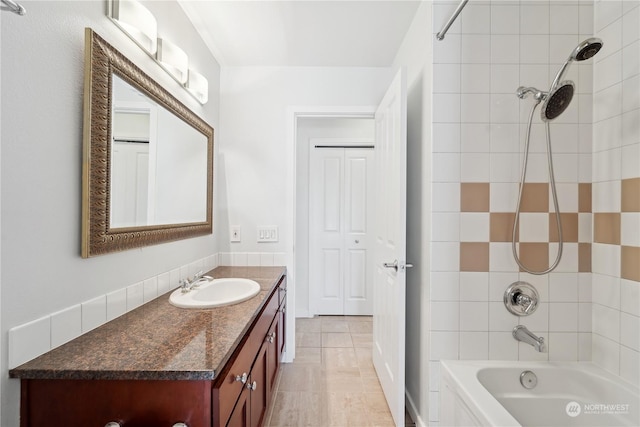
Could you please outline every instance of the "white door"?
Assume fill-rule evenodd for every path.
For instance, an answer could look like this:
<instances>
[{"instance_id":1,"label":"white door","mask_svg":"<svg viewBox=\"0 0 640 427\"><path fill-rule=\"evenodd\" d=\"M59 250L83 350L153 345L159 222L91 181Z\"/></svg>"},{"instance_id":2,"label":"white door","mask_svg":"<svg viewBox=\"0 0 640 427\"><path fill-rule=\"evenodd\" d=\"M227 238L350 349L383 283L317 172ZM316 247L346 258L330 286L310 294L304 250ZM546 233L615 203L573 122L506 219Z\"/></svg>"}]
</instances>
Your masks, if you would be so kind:
<instances>
[{"instance_id":1,"label":"white door","mask_svg":"<svg viewBox=\"0 0 640 427\"><path fill-rule=\"evenodd\" d=\"M405 400L405 327L406 259L406 88L402 69L394 79L378 108L375 115L376 129L376 146L375 155L376 177L375 222L373 233L374 240L373 247L375 267L374 282L373 353L373 361L392 415L397 426L404 426Z\"/></svg>"},{"instance_id":2,"label":"white door","mask_svg":"<svg viewBox=\"0 0 640 427\"><path fill-rule=\"evenodd\" d=\"M371 315L373 306L372 285L373 273L368 231L372 225L370 219L372 198L373 150L369 148L320 148L312 147L310 162L309 274L310 294L310 308L313 314L354 315Z\"/></svg>"},{"instance_id":3,"label":"white door","mask_svg":"<svg viewBox=\"0 0 640 427\"><path fill-rule=\"evenodd\" d=\"M147 225L147 204L149 188L149 143L113 141L111 157L112 161L111 206L110 226L114 228L127 227L142 225Z\"/></svg>"}]
</instances>

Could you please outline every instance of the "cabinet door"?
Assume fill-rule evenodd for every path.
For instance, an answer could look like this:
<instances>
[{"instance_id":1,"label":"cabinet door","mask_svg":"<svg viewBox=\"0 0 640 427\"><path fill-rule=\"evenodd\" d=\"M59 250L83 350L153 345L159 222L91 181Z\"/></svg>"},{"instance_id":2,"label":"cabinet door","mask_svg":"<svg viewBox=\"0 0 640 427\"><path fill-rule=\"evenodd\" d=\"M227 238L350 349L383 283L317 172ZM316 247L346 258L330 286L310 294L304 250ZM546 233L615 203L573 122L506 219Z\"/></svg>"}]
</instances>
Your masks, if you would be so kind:
<instances>
[{"instance_id":1,"label":"cabinet door","mask_svg":"<svg viewBox=\"0 0 640 427\"><path fill-rule=\"evenodd\" d=\"M278 367L282 359L282 355L285 351L286 335L286 302L283 302L280 308L278 315L279 320L278 331L277 340L278 338Z\"/></svg>"},{"instance_id":2,"label":"cabinet door","mask_svg":"<svg viewBox=\"0 0 640 427\"><path fill-rule=\"evenodd\" d=\"M251 427L257 427L262 426L268 405L269 392L268 363L268 344L266 341L262 346L255 361L251 371L250 380L249 384L251 385L250 402L251 411L250 424Z\"/></svg>"},{"instance_id":3,"label":"cabinet door","mask_svg":"<svg viewBox=\"0 0 640 427\"><path fill-rule=\"evenodd\" d=\"M267 371L268 385L267 390L269 404L271 400L271 394L274 389L277 378L277 372L280 364L279 353L281 335L280 334L280 312L278 312L270 328L265 341L265 345L267 346Z\"/></svg>"},{"instance_id":4,"label":"cabinet door","mask_svg":"<svg viewBox=\"0 0 640 427\"><path fill-rule=\"evenodd\" d=\"M251 408L250 403L250 390L245 387L242 392L234 409L230 416L228 421L226 425L228 427L250 427Z\"/></svg>"}]
</instances>

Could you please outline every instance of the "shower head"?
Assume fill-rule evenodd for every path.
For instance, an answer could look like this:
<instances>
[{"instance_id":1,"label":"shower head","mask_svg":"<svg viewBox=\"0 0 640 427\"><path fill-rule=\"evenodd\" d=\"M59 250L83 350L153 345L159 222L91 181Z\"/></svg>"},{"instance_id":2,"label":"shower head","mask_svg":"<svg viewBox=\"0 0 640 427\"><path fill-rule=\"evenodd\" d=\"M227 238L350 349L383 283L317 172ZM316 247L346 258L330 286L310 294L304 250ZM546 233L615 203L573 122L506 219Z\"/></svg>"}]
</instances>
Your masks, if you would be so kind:
<instances>
[{"instance_id":1,"label":"shower head","mask_svg":"<svg viewBox=\"0 0 640 427\"><path fill-rule=\"evenodd\" d=\"M553 120L562 114L569 106L575 90L575 84L571 81L567 80L562 82L559 86L545 95L541 111L541 117L544 122L548 122Z\"/></svg>"},{"instance_id":2,"label":"shower head","mask_svg":"<svg viewBox=\"0 0 640 427\"><path fill-rule=\"evenodd\" d=\"M602 48L603 44L602 40L598 38L589 38L580 43L574 50L571 55L570 58L575 61L581 61L589 59L595 55Z\"/></svg>"},{"instance_id":3,"label":"shower head","mask_svg":"<svg viewBox=\"0 0 640 427\"><path fill-rule=\"evenodd\" d=\"M563 65L557 74L551 86L550 92L556 88L560 82L564 74L568 69L570 62L587 60L595 56L603 46L602 40L598 38L588 38L577 45Z\"/></svg>"}]
</instances>

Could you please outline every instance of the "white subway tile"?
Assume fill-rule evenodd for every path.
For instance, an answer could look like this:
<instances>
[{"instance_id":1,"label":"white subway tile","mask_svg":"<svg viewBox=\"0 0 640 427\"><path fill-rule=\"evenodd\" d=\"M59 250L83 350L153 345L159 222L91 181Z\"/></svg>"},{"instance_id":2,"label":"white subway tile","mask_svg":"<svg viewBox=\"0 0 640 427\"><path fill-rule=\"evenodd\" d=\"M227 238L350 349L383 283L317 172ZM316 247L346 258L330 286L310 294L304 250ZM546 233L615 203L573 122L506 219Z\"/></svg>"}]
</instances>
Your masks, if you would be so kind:
<instances>
[{"instance_id":1,"label":"white subway tile","mask_svg":"<svg viewBox=\"0 0 640 427\"><path fill-rule=\"evenodd\" d=\"M489 360L518 360L518 342L513 338L511 330L508 332L489 332Z\"/></svg>"},{"instance_id":2,"label":"white subway tile","mask_svg":"<svg viewBox=\"0 0 640 427\"><path fill-rule=\"evenodd\" d=\"M457 360L459 352L459 332L443 332L433 331L429 333L431 338L430 360L435 361L451 359Z\"/></svg>"},{"instance_id":3,"label":"white subway tile","mask_svg":"<svg viewBox=\"0 0 640 427\"><path fill-rule=\"evenodd\" d=\"M490 98L491 104L490 114L491 122L496 123L509 123L514 124L519 122L519 104L520 100L512 94L507 94L493 93Z\"/></svg>"},{"instance_id":4,"label":"white subway tile","mask_svg":"<svg viewBox=\"0 0 640 427\"><path fill-rule=\"evenodd\" d=\"M597 31L595 35L603 40L603 45L601 50L595 58L596 63L602 62L605 58L621 50L622 46L622 19L617 19L605 27Z\"/></svg>"},{"instance_id":5,"label":"white subway tile","mask_svg":"<svg viewBox=\"0 0 640 427\"><path fill-rule=\"evenodd\" d=\"M578 361L578 333L560 333L556 332L549 334L548 349L550 361Z\"/></svg>"},{"instance_id":6,"label":"white subway tile","mask_svg":"<svg viewBox=\"0 0 640 427\"><path fill-rule=\"evenodd\" d=\"M557 195L561 210L561 212L578 212L578 182L572 182L570 183L556 183ZM550 190L549 199L550 206L553 206L552 192Z\"/></svg>"},{"instance_id":7,"label":"white subway tile","mask_svg":"<svg viewBox=\"0 0 640 427\"><path fill-rule=\"evenodd\" d=\"M127 296L127 311L130 311L140 306L144 303L143 294L143 284L144 283L141 282L131 285L126 288Z\"/></svg>"},{"instance_id":8,"label":"white subway tile","mask_svg":"<svg viewBox=\"0 0 640 427\"><path fill-rule=\"evenodd\" d=\"M487 153L462 153L461 155L460 178L462 182L489 182L490 176L490 155Z\"/></svg>"},{"instance_id":9,"label":"white subway tile","mask_svg":"<svg viewBox=\"0 0 640 427\"><path fill-rule=\"evenodd\" d=\"M528 316L520 318L520 324L525 326L531 331L549 331L549 303L543 302L538 305L538 307L534 313Z\"/></svg>"},{"instance_id":10,"label":"white subway tile","mask_svg":"<svg viewBox=\"0 0 640 427\"><path fill-rule=\"evenodd\" d=\"M459 153L433 153L433 171L432 169L433 182L460 182L460 166L461 158Z\"/></svg>"},{"instance_id":11,"label":"white subway tile","mask_svg":"<svg viewBox=\"0 0 640 427\"><path fill-rule=\"evenodd\" d=\"M593 129L594 133L593 138L593 149L595 154L601 151L619 147L621 146L623 131L623 120L618 114L616 116L593 123Z\"/></svg>"},{"instance_id":12,"label":"white subway tile","mask_svg":"<svg viewBox=\"0 0 640 427\"><path fill-rule=\"evenodd\" d=\"M522 53L521 64L549 64L549 48L550 38L548 34L542 35L520 35L520 51Z\"/></svg>"},{"instance_id":13,"label":"white subway tile","mask_svg":"<svg viewBox=\"0 0 640 427\"><path fill-rule=\"evenodd\" d=\"M592 361L606 370L618 376L620 372L620 347L618 343L611 340L598 334L594 333L592 336Z\"/></svg>"},{"instance_id":14,"label":"white subway tile","mask_svg":"<svg viewBox=\"0 0 640 427\"><path fill-rule=\"evenodd\" d=\"M519 268L514 259L512 253L511 243L503 242L490 242L490 272L517 272Z\"/></svg>"},{"instance_id":15,"label":"white subway tile","mask_svg":"<svg viewBox=\"0 0 640 427\"><path fill-rule=\"evenodd\" d=\"M203 260L197 260L192 262L188 265L189 277L191 278L198 273L202 271L203 271L204 265Z\"/></svg>"},{"instance_id":16,"label":"white subway tile","mask_svg":"<svg viewBox=\"0 0 640 427\"><path fill-rule=\"evenodd\" d=\"M489 326L488 313L488 302L460 302L460 331L487 331Z\"/></svg>"},{"instance_id":17,"label":"white subway tile","mask_svg":"<svg viewBox=\"0 0 640 427\"><path fill-rule=\"evenodd\" d=\"M491 93L500 93L513 95L515 91L520 85L519 66L511 64L490 64L490 83Z\"/></svg>"},{"instance_id":18,"label":"white subway tile","mask_svg":"<svg viewBox=\"0 0 640 427\"><path fill-rule=\"evenodd\" d=\"M578 154L579 167L578 174L578 178L580 183L592 183L592 154Z\"/></svg>"},{"instance_id":19,"label":"white subway tile","mask_svg":"<svg viewBox=\"0 0 640 427\"><path fill-rule=\"evenodd\" d=\"M457 331L459 328L459 302L431 302L430 309L431 307L431 331Z\"/></svg>"},{"instance_id":20,"label":"white subway tile","mask_svg":"<svg viewBox=\"0 0 640 427\"><path fill-rule=\"evenodd\" d=\"M530 213L524 212L520 214L519 241L522 242L548 242L549 230L549 213Z\"/></svg>"},{"instance_id":21,"label":"white subway tile","mask_svg":"<svg viewBox=\"0 0 640 427\"><path fill-rule=\"evenodd\" d=\"M624 246L640 246L640 213L630 213L623 212L621 215L621 244Z\"/></svg>"},{"instance_id":22,"label":"white subway tile","mask_svg":"<svg viewBox=\"0 0 640 427\"><path fill-rule=\"evenodd\" d=\"M578 243L564 242L562 254L561 258L555 270L557 272L572 272L574 273L578 271ZM549 265L552 265L555 261L558 255L559 247L559 243L549 243Z\"/></svg>"},{"instance_id":23,"label":"white subway tile","mask_svg":"<svg viewBox=\"0 0 640 427\"><path fill-rule=\"evenodd\" d=\"M578 72L577 89L578 94L593 94L593 65L591 62L587 63L581 63L572 65L577 68Z\"/></svg>"},{"instance_id":24,"label":"white subway tile","mask_svg":"<svg viewBox=\"0 0 640 427\"><path fill-rule=\"evenodd\" d=\"M606 181L602 182L594 182L592 186L592 204L593 212L615 212L619 211L621 204L621 187L619 181Z\"/></svg>"},{"instance_id":25,"label":"white subway tile","mask_svg":"<svg viewBox=\"0 0 640 427\"><path fill-rule=\"evenodd\" d=\"M286 266L287 264L287 257L285 253L274 253L274 266Z\"/></svg>"},{"instance_id":26,"label":"white subway tile","mask_svg":"<svg viewBox=\"0 0 640 427\"><path fill-rule=\"evenodd\" d=\"M434 104L433 119L433 123L457 123L460 121L461 107L461 96L458 94L439 94L435 93L433 96L433 106Z\"/></svg>"},{"instance_id":27,"label":"white subway tile","mask_svg":"<svg viewBox=\"0 0 640 427\"><path fill-rule=\"evenodd\" d=\"M549 276L549 292L550 300L556 302L578 302L578 277L577 273L564 273L552 272Z\"/></svg>"},{"instance_id":28,"label":"white subway tile","mask_svg":"<svg viewBox=\"0 0 640 427\"><path fill-rule=\"evenodd\" d=\"M440 396L438 392L429 392L429 423L428 423L430 427L438 427L440 402Z\"/></svg>"},{"instance_id":29,"label":"white subway tile","mask_svg":"<svg viewBox=\"0 0 640 427\"><path fill-rule=\"evenodd\" d=\"M520 275L520 280L524 281L532 285L537 291L542 302L549 302L549 276L545 274L546 275L536 275L522 272Z\"/></svg>"},{"instance_id":30,"label":"white subway tile","mask_svg":"<svg viewBox=\"0 0 640 427\"><path fill-rule=\"evenodd\" d=\"M620 277L621 248L619 245L615 245L594 243L592 246L592 272L615 277Z\"/></svg>"},{"instance_id":31,"label":"white subway tile","mask_svg":"<svg viewBox=\"0 0 640 427\"><path fill-rule=\"evenodd\" d=\"M459 301L459 273L455 272L439 272L431 271L430 295L432 301Z\"/></svg>"},{"instance_id":32,"label":"white subway tile","mask_svg":"<svg viewBox=\"0 0 640 427\"><path fill-rule=\"evenodd\" d=\"M617 342L620 342L620 312L617 310L597 304L592 304L592 328L594 333L600 335Z\"/></svg>"},{"instance_id":33,"label":"white subway tile","mask_svg":"<svg viewBox=\"0 0 640 427\"><path fill-rule=\"evenodd\" d=\"M548 34L550 29L549 24L550 20L549 7L549 3L545 2L540 2L539 4L531 3L527 3L521 4L520 24L521 34Z\"/></svg>"},{"instance_id":34,"label":"white subway tile","mask_svg":"<svg viewBox=\"0 0 640 427\"><path fill-rule=\"evenodd\" d=\"M620 376L626 380L637 386L640 385L640 352L624 347L620 347Z\"/></svg>"},{"instance_id":35,"label":"white subway tile","mask_svg":"<svg viewBox=\"0 0 640 427\"><path fill-rule=\"evenodd\" d=\"M460 122L471 123L489 123L491 118L490 114L491 98L490 94L468 94L464 93L461 95L460 118Z\"/></svg>"},{"instance_id":36,"label":"white subway tile","mask_svg":"<svg viewBox=\"0 0 640 427\"><path fill-rule=\"evenodd\" d=\"M432 242L432 271L459 271L459 242Z\"/></svg>"},{"instance_id":37,"label":"white subway tile","mask_svg":"<svg viewBox=\"0 0 640 427\"><path fill-rule=\"evenodd\" d=\"M462 64L461 69L461 93L489 93L491 88L490 86L491 78L491 66L488 64Z\"/></svg>"},{"instance_id":38,"label":"white subway tile","mask_svg":"<svg viewBox=\"0 0 640 427\"><path fill-rule=\"evenodd\" d=\"M549 39L550 40L549 51L549 61L551 64L563 64L581 40L579 38L577 32L572 32L560 34L552 32ZM577 67L571 67L565 75L565 79L575 80L578 73ZM561 65L558 65L559 68L553 67L553 76L555 76Z\"/></svg>"},{"instance_id":39,"label":"white subway tile","mask_svg":"<svg viewBox=\"0 0 640 427\"><path fill-rule=\"evenodd\" d=\"M460 63L462 51L461 42L462 38L460 34L455 34L450 28L445 38L433 44L433 51L434 63Z\"/></svg>"},{"instance_id":40,"label":"white subway tile","mask_svg":"<svg viewBox=\"0 0 640 427\"><path fill-rule=\"evenodd\" d=\"M489 332L460 332L460 360L486 360L489 355Z\"/></svg>"},{"instance_id":41,"label":"white subway tile","mask_svg":"<svg viewBox=\"0 0 640 427\"><path fill-rule=\"evenodd\" d=\"M459 3L449 2L443 2L441 3L434 3L432 8L433 16L433 27L437 32L441 27L441 25L445 22L451 17ZM450 34L459 34L461 31L461 20L455 20L452 24L447 33L447 37L443 41L447 39Z\"/></svg>"},{"instance_id":42,"label":"white subway tile","mask_svg":"<svg viewBox=\"0 0 640 427\"><path fill-rule=\"evenodd\" d=\"M82 309L79 304L51 314L51 347L55 348L81 335L82 333Z\"/></svg>"},{"instance_id":43,"label":"white subway tile","mask_svg":"<svg viewBox=\"0 0 640 427\"><path fill-rule=\"evenodd\" d=\"M490 126L490 151L494 153L519 153L519 125L515 124L506 124L492 123Z\"/></svg>"},{"instance_id":44,"label":"white subway tile","mask_svg":"<svg viewBox=\"0 0 640 427\"><path fill-rule=\"evenodd\" d=\"M460 301L488 301L489 272L460 272Z\"/></svg>"},{"instance_id":45,"label":"white subway tile","mask_svg":"<svg viewBox=\"0 0 640 427\"><path fill-rule=\"evenodd\" d=\"M110 321L126 313L127 311L127 288L114 291L106 295L106 309L107 321Z\"/></svg>"},{"instance_id":46,"label":"white subway tile","mask_svg":"<svg viewBox=\"0 0 640 427\"><path fill-rule=\"evenodd\" d=\"M640 41L636 41L623 48L622 61L622 78L625 79L637 74L640 69Z\"/></svg>"},{"instance_id":47,"label":"white subway tile","mask_svg":"<svg viewBox=\"0 0 640 427\"><path fill-rule=\"evenodd\" d=\"M485 242L489 241L490 213L472 213L464 212L460 214L460 240L464 242Z\"/></svg>"},{"instance_id":48,"label":"white subway tile","mask_svg":"<svg viewBox=\"0 0 640 427\"><path fill-rule=\"evenodd\" d=\"M592 333L578 333L578 361L592 361Z\"/></svg>"},{"instance_id":49,"label":"white subway tile","mask_svg":"<svg viewBox=\"0 0 640 427\"><path fill-rule=\"evenodd\" d=\"M549 15L550 21L550 30L551 34L579 34L579 30L580 8L577 2L573 4L550 4L550 11Z\"/></svg>"},{"instance_id":50,"label":"white subway tile","mask_svg":"<svg viewBox=\"0 0 640 427\"><path fill-rule=\"evenodd\" d=\"M232 257L231 259L232 254L227 252L223 252L219 253L219 261L221 266L231 266L232 264ZM181 278L182 276L182 270L181 272Z\"/></svg>"},{"instance_id":51,"label":"white subway tile","mask_svg":"<svg viewBox=\"0 0 640 427\"><path fill-rule=\"evenodd\" d=\"M440 213L435 211L432 215L432 241L460 241L460 214L451 212Z\"/></svg>"},{"instance_id":52,"label":"white subway tile","mask_svg":"<svg viewBox=\"0 0 640 427\"><path fill-rule=\"evenodd\" d=\"M157 298L158 294L158 288L157 277L151 277L153 278L146 279L143 283L143 300L145 303Z\"/></svg>"},{"instance_id":53,"label":"white subway tile","mask_svg":"<svg viewBox=\"0 0 640 427\"><path fill-rule=\"evenodd\" d=\"M620 290L621 304L620 308L623 312L631 314L636 316L640 316L640 282L624 279L620 279Z\"/></svg>"},{"instance_id":54,"label":"white subway tile","mask_svg":"<svg viewBox=\"0 0 640 427\"><path fill-rule=\"evenodd\" d=\"M490 40L490 64L519 64L519 37L515 37L512 35L491 35Z\"/></svg>"},{"instance_id":55,"label":"white subway tile","mask_svg":"<svg viewBox=\"0 0 640 427\"><path fill-rule=\"evenodd\" d=\"M439 361L434 362L429 362L429 391L439 391L440 386L441 372L441 365Z\"/></svg>"},{"instance_id":56,"label":"white subway tile","mask_svg":"<svg viewBox=\"0 0 640 427\"><path fill-rule=\"evenodd\" d=\"M433 153L447 152L452 153L460 152L461 142L461 127L459 123L433 123Z\"/></svg>"},{"instance_id":57,"label":"white subway tile","mask_svg":"<svg viewBox=\"0 0 640 427\"><path fill-rule=\"evenodd\" d=\"M632 145L626 145L622 147L622 164L621 179L627 179L636 177L640 176L640 162L636 159L640 159L640 143L636 143ZM636 125L640 128L640 122Z\"/></svg>"},{"instance_id":58,"label":"white subway tile","mask_svg":"<svg viewBox=\"0 0 640 427\"><path fill-rule=\"evenodd\" d=\"M517 202L519 185L518 183L492 183L490 185L490 212L515 212Z\"/></svg>"},{"instance_id":59,"label":"white subway tile","mask_svg":"<svg viewBox=\"0 0 640 427\"><path fill-rule=\"evenodd\" d=\"M432 183L432 201L433 205L432 208L434 212L460 212L460 183Z\"/></svg>"},{"instance_id":60,"label":"white subway tile","mask_svg":"<svg viewBox=\"0 0 640 427\"><path fill-rule=\"evenodd\" d=\"M518 325L519 320L517 316L510 313L506 308L503 302L489 302L489 331L494 332L511 332L514 327Z\"/></svg>"},{"instance_id":61,"label":"white subway tile","mask_svg":"<svg viewBox=\"0 0 640 427\"><path fill-rule=\"evenodd\" d=\"M260 258L260 266L274 266L274 257L273 253L261 253Z\"/></svg>"},{"instance_id":62,"label":"white subway tile","mask_svg":"<svg viewBox=\"0 0 640 427\"><path fill-rule=\"evenodd\" d=\"M607 0L605 1L600 1L594 2L594 30L599 31L619 19L622 15L622 2L619 0Z\"/></svg>"},{"instance_id":63,"label":"white subway tile","mask_svg":"<svg viewBox=\"0 0 640 427\"><path fill-rule=\"evenodd\" d=\"M8 338L9 351L8 368L10 369L14 368L28 361L45 353L51 349L51 319L49 315L8 330Z\"/></svg>"},{"instance_id":64,"label":"white subway tile","mask_svg":"<svg viewBox=\"0 0 640 427\"><path fill-rule=\"evenodd\" d=\"M578 332L592 332L592 303L578 303Z\"/></svg>"},{"instance_id":65,"label":"white subway tile","mask_svg":"<svg viewBox=\"0 0 640 427\"><path fill-rule=\"evenodd\" d=\"M247 253L247 265L250 266L260 266L260 253Z\"/></svg>"},{"instance_id":66,"label":"white subway tile","mask_svg":"<svg viewBox=\"0 0 640 427\"><path fill-rule=\"evenodd\" d=\"M622 97L622 82L615 82L601 90L594 93L593 97L594 101L593 110L593 117L594 123L598 122L618 116L622 113L622 105L621 101ZM610 136L614 136L613 132L609 131ZM618 72L619 68L615 68L614 72ZM614 135L619 138L619 132ZM619 142L617 142L615 146L620 146ZM615 63L612 67L618 67ZM617 131L616 127L611 129ZM608 76L604 76L601 78L605 78Z\"/></svg>"},{"instance_id":67,"label":"white subway tile","mask_svg":"<svg viewBox=\"0 0 640 427\"><path fill-rule=\"evenodd\" d=\"M621 283L621 278L594 272L592 278L592 302L618 310L620 307Z\"/></svg>"},{"instance_id":68,"label":"white subway tile","mask_svg":"<svg viewBox=\"0 0 640 427\"><path fill-rule=\"evenodd\" d=\"M551 302L549 305L549 330L553 332L578 332L578 303L561 303Z\"/></svg>"},{"instance_id":69,"label":"white subway tile","mask_svg":"<svg viewBox=\"0 0 640 427\"><path fill-rule=\"evenodd\" d=\"M640 108L640 73L626 79L622 83L622 111L627 112L638 109Z\"/></svg>"},{"instance_id":70,"label":"white subway tile","mask_svg":"<svg viewBox=\"0 0 640 427\"><path fill-rule=\"evenodd\" d=\"M171 288L171 277L170 272L166 272L161 274L157 276L157 294L159 295L163 295L168 292Z\"/></svg>"},{"instance_id":71,"label":"white subway tile","mask_svg":"<svg viewBox=\"0 0 640 427\"><path fill-rule=\"evenodd\" d=\"M170 276L170 280L169 287L170 289L174 289L178 287L181 279L181 273L179 268L175 268L177 269L174 269L169 272Z\"/></svg>"},{"instance_id":72,"label":"white subway tile","mask_svg":"<svg viewBox=\"0 0 640 427\"><path fill-rule=\"evenodd\" d=\"M587 3L579 2L579 34L593 34L594 30L594 9L592 3Z\"/></svg>"},{"instance_id":73,"label":"white subway tile","mask_svg":"<svg viewBox=\"0 0 640 427\"><path fill-rule=\"evenodd\" d=\"M248 264L248 260L247 253L241 253L235 252L233 253L232 254L231 265L234 266L247 266Z\"/></svg>"},{"instance_id":74,"label":"white subway tile","mask_svg":"<svg viewBox=\"0 0 640 427\"><path fill-rule=\"evenodd\" d=\"M82 333L85 333L102 325L107 322L107 304L106 295L104 295L85 302L81 303L82 319Z\"/></svg>"},{"instance_id":75,"label":"white subway tile","mask_svg":"<svg viewBox=\"0 0 640 427\"><path fill-rule=\"evenodd\" d=\"M578 292L579 302L592 302L592 273L578 273Z\"/></svg>"},{"instance_id":76,"label":"white subway tile","mask_svg":"<svg viewBox=\"0 0 640 427\"><path fill-rule=\"evenodd\" d=\"M491 34L507 34L514 35L519 34L520 30L519 20L520 22L520 7L516 4L492 3L491 6Z\"/></svg>"},{"instance_id":77,"label":"white subway tile","mask_svg":"<svg viewBox=\"0 0 640 427\"><path fill-rule=\"evenodd\" d=\"M467 123L463 123L460 128L461 132L461 152L490 152L490 127L489 123L475 124Z\"/></svg>"},{"instance_id":78,"label":"white subway tile","mask_svg":"<svg viewBox=\"0 0 640 427\"><path fill-rule=\"evenodd\" d=\"M636 351L640 351L640 317L635 316L625 313L620 313L620 343L625 346L630 348Z\"/></svg>"},{"instance_id":79,"label":"white subway tile","mask_svg":"<svg viewBox=\"0 0 640 427\"><path fill-rule=\"evenodd\" d=\"M461 49L462 53L461 60L462 63L489 63L491 56L491 37L488 35L462 35L461 44Z\"/></svg>"},{"instance_id":80,"label":"white subway tile","mask_svg":"<svg viewBox=\"0 0 640 427\"><path fill-rule=\"evenodd\" d=\"M486 4L470 4L467 5L468 9L464 15L460 14L461 22L461 30L463 34L489 34L491 29L490 22L491 24L491 6Z\"/></svg>"},{"instance_id":81,"label":"white subway tile","mask_svg":"<svg viewBox=\"0 0 640 427\"><path fill-rule=\"evenodd\" d=\"M461 93L461 68L460 64L433 64L433 93Z\"/></svg>"},{"instance_id":82,"label":"white subway tile","mask_svg":"<svg viewBox=\"0 0 640 427\"><path fill-rule=\"evenodd\" d=\"M582 243L591 243L592 239L592 213L578 213L578 241Z\"/></svg>"},{"instance_id":83,"label":"white subway tile","mask_svg":"<svg viewBox=\"0 0 640 427\"><path fill-rule=\"evenodd\" d=\"M549 87L552 82L549 75L549 66L546 64L527 64L520 67L520 83L524 86L531 86L544 89ZM527 104L522 104L521 108L526 116L521 117L521 122L525 122L528 121L528 116L534 102L529 98Z\"/></svg>"}]
</instances>

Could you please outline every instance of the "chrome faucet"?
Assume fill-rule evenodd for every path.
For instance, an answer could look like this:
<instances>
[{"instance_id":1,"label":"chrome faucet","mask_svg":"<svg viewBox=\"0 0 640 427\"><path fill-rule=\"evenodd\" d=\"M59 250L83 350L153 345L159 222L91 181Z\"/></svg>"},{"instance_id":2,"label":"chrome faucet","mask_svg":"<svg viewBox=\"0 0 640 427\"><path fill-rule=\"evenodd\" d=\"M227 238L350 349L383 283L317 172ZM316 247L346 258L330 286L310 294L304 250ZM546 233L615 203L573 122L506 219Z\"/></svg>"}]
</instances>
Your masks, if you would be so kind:
<instances>
[{"instance_id":1,"label":"chrome faucet","mask_svg":"<svg viewBox=\"0 0 640 427\"><path fill-rule=\"evenodd\" d=\"M521 341L528 344L533 346L536 351L543 353L547 353L547 347L545 341L543 337L538 337L530 331L523 325L519 325L514 327L512 334L517 341Z\"/></svg>"},{"instance_id":2,"label":"chrome faucet","mask_svg":"<svg viewBox=\"0 0 640 427\"><path fill-rule=\"evenodd\" d=\"M187 293L190 291L199 287L200 283L210 281L214 279L210 276L204 275L202 271L198 271L190 281L187 277L179 282L181 286L182 293Z\"/></svg>"}]
</instances>

